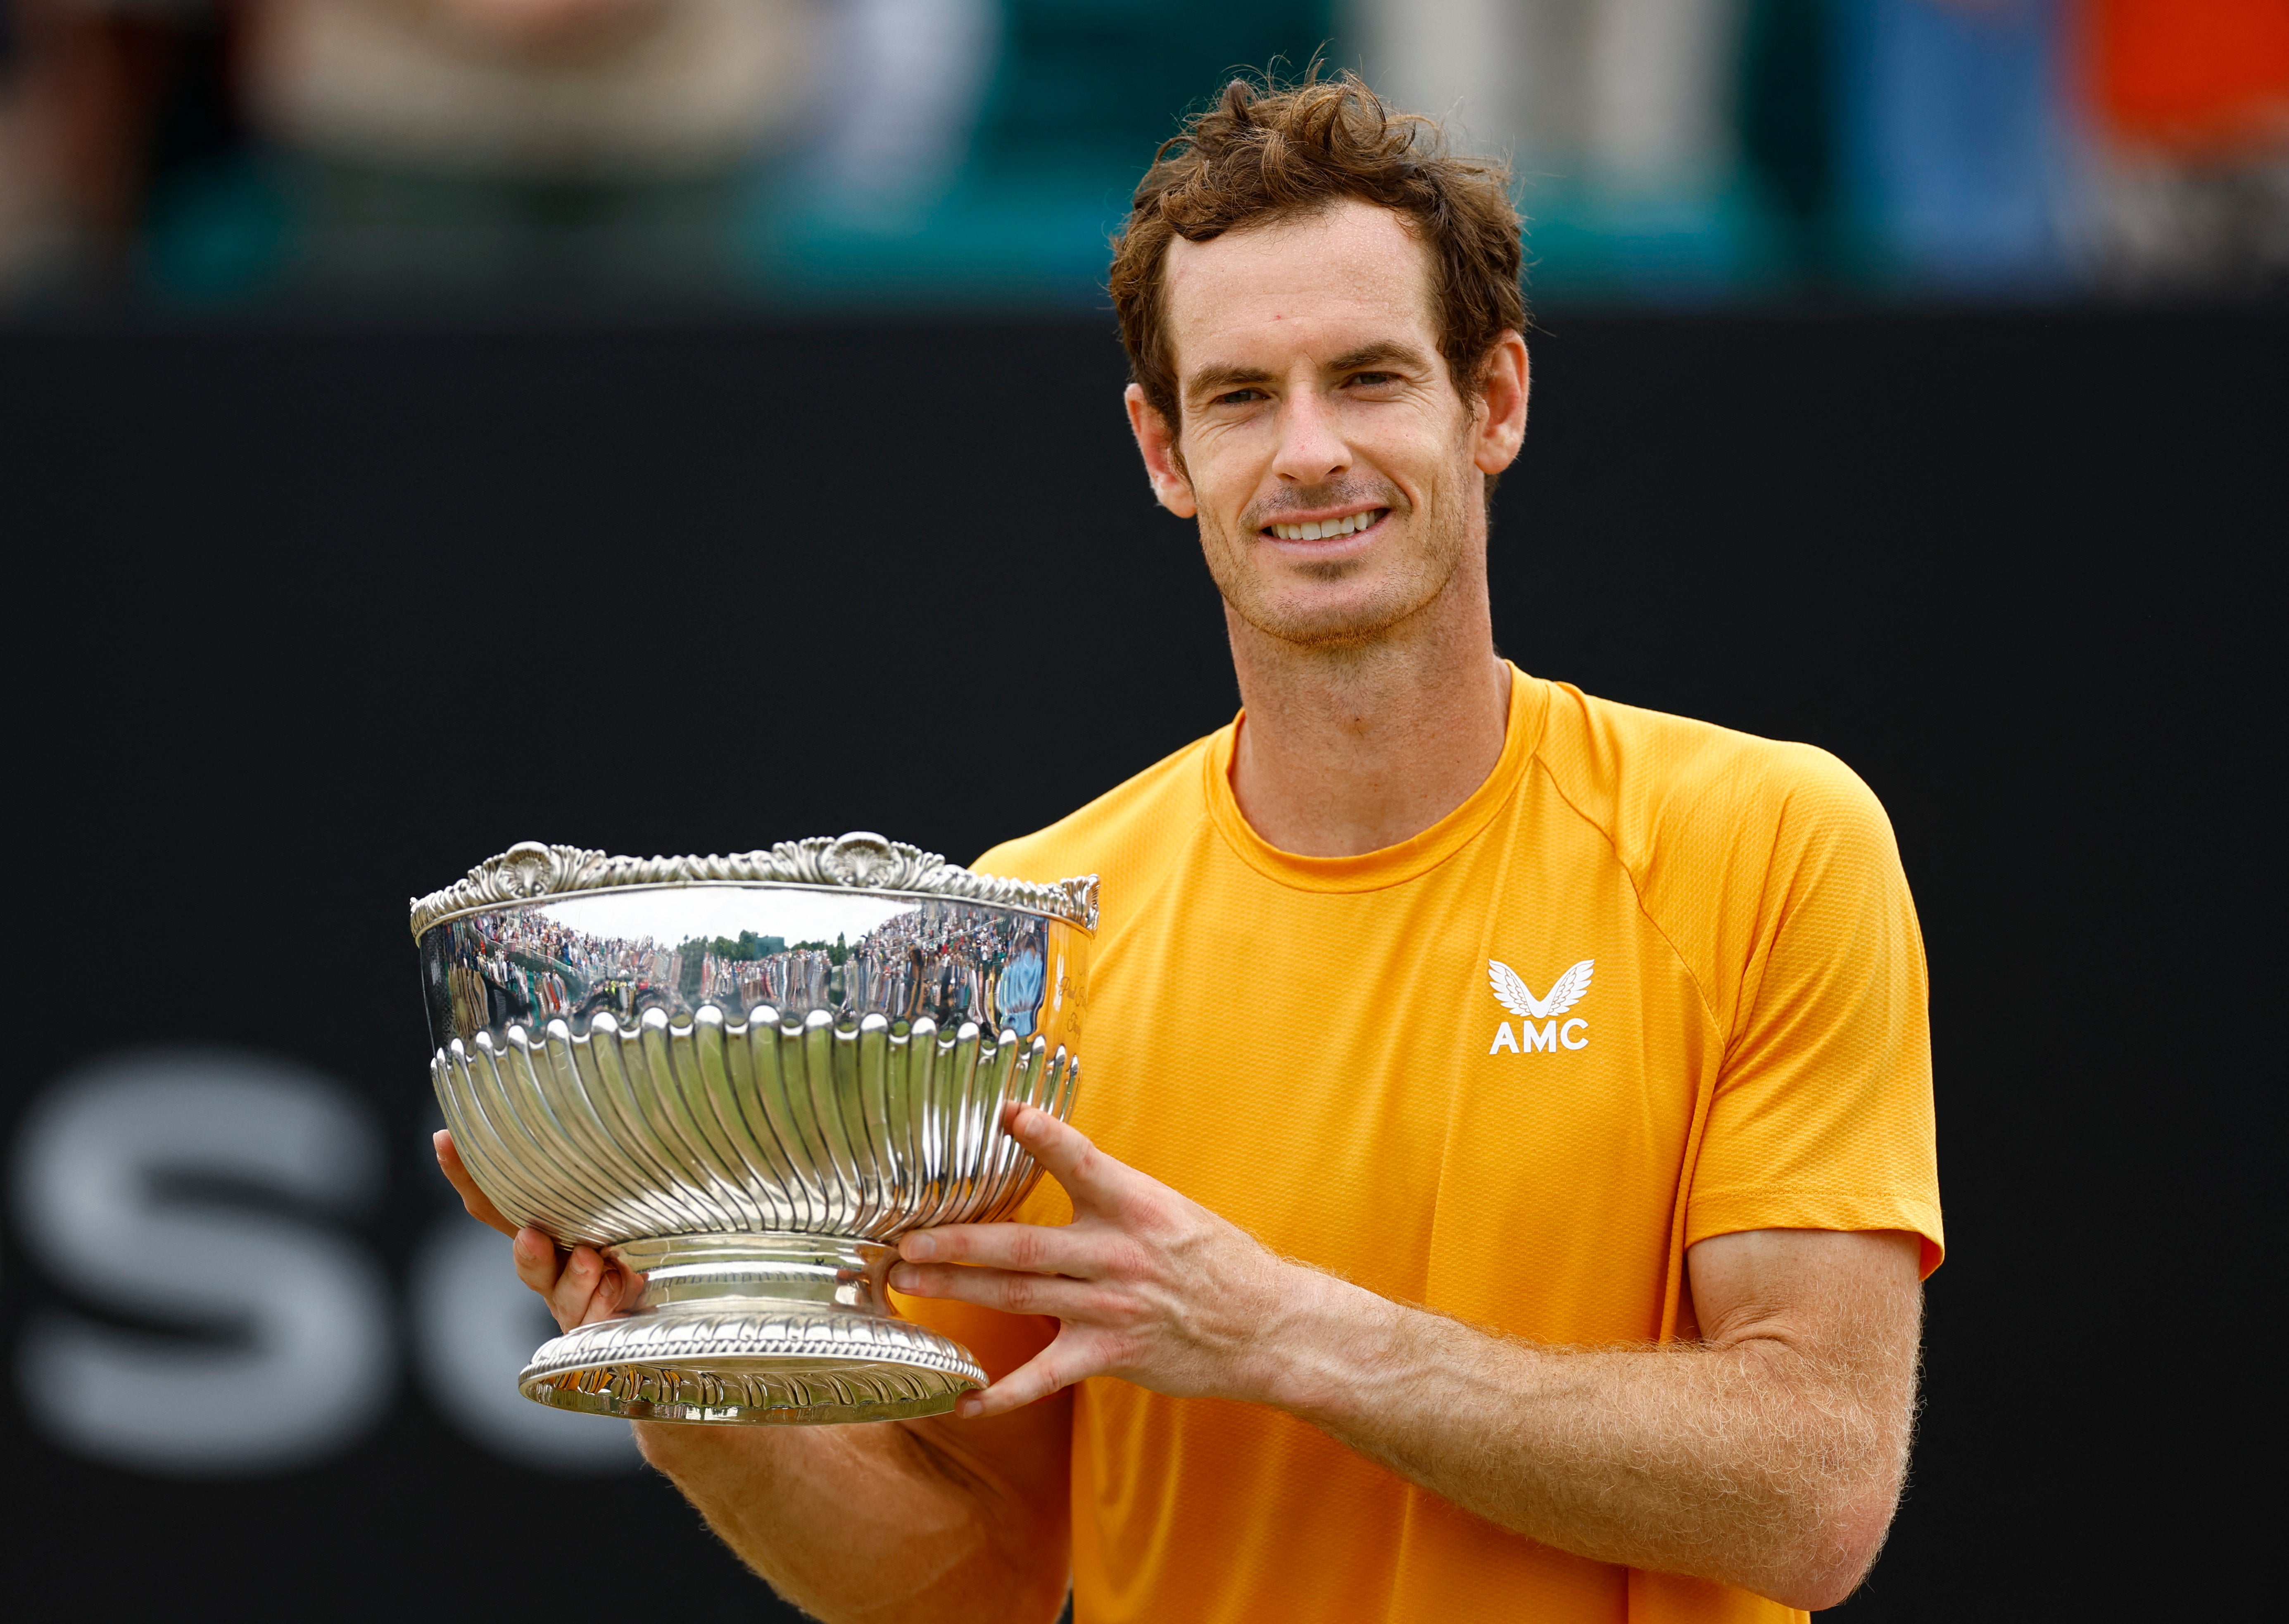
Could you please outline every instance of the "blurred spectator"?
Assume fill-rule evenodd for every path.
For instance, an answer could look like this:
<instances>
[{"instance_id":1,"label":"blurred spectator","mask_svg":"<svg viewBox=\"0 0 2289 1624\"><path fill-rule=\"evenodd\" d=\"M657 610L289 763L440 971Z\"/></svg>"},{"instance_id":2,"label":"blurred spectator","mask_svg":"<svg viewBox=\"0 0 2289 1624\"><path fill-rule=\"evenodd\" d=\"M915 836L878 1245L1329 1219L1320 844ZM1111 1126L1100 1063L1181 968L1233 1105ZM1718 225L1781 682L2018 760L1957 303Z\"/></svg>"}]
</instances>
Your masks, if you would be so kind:
<instances>
[{"instance_id":1,"label":"blurred spectator","mask_svg":"<svg viewBox=\"0 0 2289 1624\"><path fill-rule=\"evenodd\" d=\"M2126 291L2277 291L2289 275L2289 0L2090 0L2083 72L2096 124L2094 163L2095 224L2103 276Z\"/></svg>"},{"instance_id":2,"label":"blurred spectator","mask_svg":"<svg viewBox=\"0 0 2289 1624\"><path fill-rule=\"evenodd\" d=\"M18 291L103 299L135 285L177 296L269 294L291 302L435 304L439 299L720 294L738 284L737 232L746 174L810 99L817 0L17 0L0 103L0 271Z\"/></svg>"},{"instance_id":3,"label":"blurred spectator","mask_svg":"<svg viewBox=\"0 0 2289 1624\"><path fill-rule=\"evenodd\" d=\"M831 143L787 170L758 212L758 267L777 299L807 302L1102 306L1106 242L1153 147L1175 131L1180 112L1250 64L1298 72L1331 34L1331 8L1324 0L873 0L847 12L823 134Z\"/></svg>"},{"instance_id":4,"label":"blurred spectator","mask_svg":"<svg viewBox=\"0 0 2289 1624\"><path fill-rule=\"evenodd\" d=\"M256 121L285 155L299 236L299 274L330 292L401 297L410 285L460 291L698 295L737 285L733 231L743 175L807 100L814 19L807 0L255 0L246 95Z\"/></svg>"},{"instance_id":5,"label":"blurred spectator","mask_svg":"<svg viewBox=\"0 0 2289 1624\"><path fill-rule=\"evenodd\" d=\"M1510 152L1522 183L1538 290L1609 282L1646 293L1711 292L1740 279L1753 246L1733 119L1742 33L1751 0L1357 0L1351 18L1369 78L1395 104L1451 116L1478 145Z\"/></svg>"},{"instance_id":6,"label":"blurred spectator","mask_svg":"<svg viewBox=\"0 0 2289 1624\"><path fill-rule=\"evenodd\" d=\"M822 107L824 134L815 175L816 186L850 217L889 220L902 218L942 193L967 153L973 127L999 52L1001 20L994 0L844 0L834 7L830 92Z\"/></svg>"},{"instance_id":7,"label":"blurred spectator","mask_svg":"<svg viewBox=\"0 0 2289 1624\"><path fill-rule=\"evenodd\" d=\"M1837 269L1838 192L1836 155L1837 97L1833 71L1836 6L1830 0L1749 0L1739 52L1740 74L1734 117L1748 179L1772 234L1773 279L1811 286L1832 282Z\"/></svg>"},{"instance_id":8,"label":"blurred spectator","mask_svg":"<svg viewBox=\"0 0 2289 1624\"><path fill-rule=\"evenodd\" d=\"M220 21L197 0L16 0L0 13L0 295L17 298L41 288L76 287L102 297L129 276L153 171L182 154L223 140L229 120Z\"/></svg>"},{"instance_id":9,"label":"blurred spectator","mask_svg":"<svg viewBox=\"0 0 2289 1624\"><path fill-rule=\"evenodd\" d=\"M1840 132L1849 223L1865 242L1870 275L1953 293L2025 295L2059 289L2082 272L2074 123L2066 67L2067 0L1859 0L1844 9L1838 43Z\"/></svg>"}]
</instances>

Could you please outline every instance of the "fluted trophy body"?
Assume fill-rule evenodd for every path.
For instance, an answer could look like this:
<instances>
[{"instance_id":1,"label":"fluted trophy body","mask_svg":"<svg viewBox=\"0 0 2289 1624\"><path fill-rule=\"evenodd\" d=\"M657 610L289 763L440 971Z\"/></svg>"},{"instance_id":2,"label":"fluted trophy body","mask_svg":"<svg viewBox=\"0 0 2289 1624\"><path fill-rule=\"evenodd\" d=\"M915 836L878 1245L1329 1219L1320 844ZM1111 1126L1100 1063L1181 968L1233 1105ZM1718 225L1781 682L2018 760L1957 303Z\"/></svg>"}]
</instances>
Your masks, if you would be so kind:
<instances>
[{"instance_id":1,"label":"fluted trophy body","mask_svg":"<svg viewBox=\"0 0 2289 1624\"><path fill-rule=\"evenodd\" d=\"M727 857L628 859L565 847L522 844L412 906L433 1039L432 1082L465 1166L506 1217L600 1249L646 1282L634 1314L578 1328L543 1345L520 1379L526 1397L559 1407L650 1419L732 1422L849 1421L939 1413L985 1376L960 1343L897 1315L883 1285L897 1236L915 1228L1006 1216L1039 1176L1032 1159L1001 1127L1006 1105L1025 1101L1067 1118L1075 1095L1097 892L1093 876L1043 887L976 874L879 836L857 833Z\"/></svg>"}]
</instances>

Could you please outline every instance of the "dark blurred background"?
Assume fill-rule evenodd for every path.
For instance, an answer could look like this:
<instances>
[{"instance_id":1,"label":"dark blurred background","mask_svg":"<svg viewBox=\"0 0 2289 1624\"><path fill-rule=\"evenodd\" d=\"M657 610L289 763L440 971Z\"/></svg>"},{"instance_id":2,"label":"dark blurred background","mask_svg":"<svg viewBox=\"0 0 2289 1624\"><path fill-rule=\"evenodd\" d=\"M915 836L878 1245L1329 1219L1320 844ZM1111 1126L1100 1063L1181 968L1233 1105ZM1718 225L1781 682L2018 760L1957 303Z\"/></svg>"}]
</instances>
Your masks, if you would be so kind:
<instances>
[{"instance_id":1,"label":"dark blurred background","mask_svg":"<svg viewBox=\"0 0 2289 1624\"><path fill-rule=\"evenodd\" d=\"M19 769L12 1058L1 1085L0 1436L18 1469L16 1602L57 1616L525 1617L585 1604L768 1619L780 1613L609 1422L524 1404L513 1373L548 1327L429 1163L426 1043L403 902L528 837L641 853L725 850L866 826L964 858L1059 815L1229 716L1236 703L1216 605L1189 529L1151 508L1117 405L1123 365L1101 289L1105 235L1154 143L1236 66L1326 56L1516 155L1533 256L1534 422L1495 515L1495 630L1506 654L1599 693L1833 749L1870 781L1894 816L1930 945L1949 1262L1931 1282L1927 1414L1910 1498L1853 1620L2212 1612L2261 1542L2261 1392L2279 1206L2278 657L2289 387L2289 0L1425 0L1352 5L1172 0L17 0L0 47L0 520L12 545L8 687Z\"/></svg>"}]
</instances>

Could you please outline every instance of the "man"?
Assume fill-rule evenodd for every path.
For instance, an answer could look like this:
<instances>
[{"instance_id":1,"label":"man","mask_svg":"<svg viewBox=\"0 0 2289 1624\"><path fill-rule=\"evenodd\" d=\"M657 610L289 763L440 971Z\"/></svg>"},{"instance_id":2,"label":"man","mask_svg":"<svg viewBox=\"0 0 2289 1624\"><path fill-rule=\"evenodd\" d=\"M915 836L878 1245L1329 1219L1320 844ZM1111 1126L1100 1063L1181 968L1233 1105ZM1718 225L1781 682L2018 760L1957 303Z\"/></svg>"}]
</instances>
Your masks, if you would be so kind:
<instances>
[{"instance_id":1,"label":"man","mask_svg":"<svg viewBox=\"0 0 2289 1624\"><path fill-rule=\"evenodd\" d=\"M1017 1222L909 1235L892 1279L911 1308L977 1349L995 1380L950 1419L839 1429L639 1427L643 1450L779 1591L825 1620L1050 1620L1072 1579L1078 1620L1778 1620L1842 1599L1870 1563L1890 1518L1908 1453L1922 1276L1940 1255L1920 943L1886 823L1866 788L1824 754L1599 702L1514 670L1494 654L1487 588L1487 491L1520 448L1528 396L1517 221L1497 173L1445 155L1423 122L1393 117L1349 79L1258 95L1235 84L1142 183L1112 280L1135 375L1127 407L1156 498L1197 527L1223 599L1245 709L1237 721L979 866L1036 879L1098 871L1105 905L1091 973L1088 1087L1072 1126L1021 1109L1007 1122L1050 1173ZM567 1326L617 1310L627 1287L586 1247L567 1255L525 1230L516 1266Z\"/></svg>"}]
</instances>

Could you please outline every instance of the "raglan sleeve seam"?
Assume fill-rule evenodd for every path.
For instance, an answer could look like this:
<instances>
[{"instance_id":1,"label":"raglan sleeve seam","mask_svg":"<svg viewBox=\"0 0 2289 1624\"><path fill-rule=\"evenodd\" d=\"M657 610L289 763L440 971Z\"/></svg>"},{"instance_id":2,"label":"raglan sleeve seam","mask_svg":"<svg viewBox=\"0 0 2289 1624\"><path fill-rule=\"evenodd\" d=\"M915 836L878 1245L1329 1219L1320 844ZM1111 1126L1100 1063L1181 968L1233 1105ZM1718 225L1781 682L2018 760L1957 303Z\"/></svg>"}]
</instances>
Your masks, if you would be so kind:
<instances>
[{"instance_id":1,"label":"raglan sleeve seam","mask_svg":"<svg viewBox=\"0 0 2289 1624\"><path fill-rule=\"evenodd\" d=\"M1633 904L1682 967L1712 1032L1723 1037L1725 1029L1711 998L1704 976L1647 900L1641 876L1621 849L1612 832L1581 806L1550 764L1537 752L1535 762L1545 772L1552 790L1564 805L1594 832L1614 855L1616 864L1631 885Z\"/></svg>"}]
</instances>

